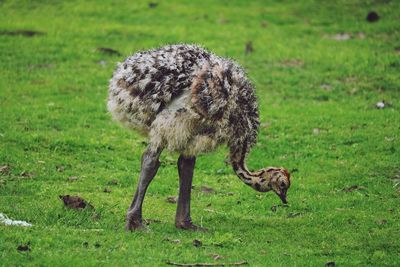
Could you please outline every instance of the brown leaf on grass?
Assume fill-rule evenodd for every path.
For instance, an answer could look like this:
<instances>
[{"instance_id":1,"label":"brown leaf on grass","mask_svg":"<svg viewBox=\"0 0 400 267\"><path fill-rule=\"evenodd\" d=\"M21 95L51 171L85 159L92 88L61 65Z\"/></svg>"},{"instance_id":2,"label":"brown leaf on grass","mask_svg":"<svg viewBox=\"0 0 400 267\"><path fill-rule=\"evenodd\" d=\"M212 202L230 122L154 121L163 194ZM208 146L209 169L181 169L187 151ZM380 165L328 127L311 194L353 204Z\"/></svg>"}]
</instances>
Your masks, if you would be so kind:
<instances>
[{"instance_id":1,"label":"brown leaf on grass","mask_svg":"<svg viewBox=\"0 0 400 267\"><path fill-rule=\"evenodd\" d=\"M331 39L338 41L344 41L348 40L352 38L351 34L347 33L339 33L337 34L336 34L332 36L331 35Z\"/></svg>"},{"instance_id":2,"label":"brown leaf on grass","mask_svg":"<svg viewBox=\"0 0 400 267\"><path fill-rule=\"evenodd\" d=\"M293 68L298 67L302 67L304 65L304 61L303 61L299 59L286 59L288 60L284 60L280 62L280 65L285 67L289 67Z\"/></svg>"},{"instance_id":3,"label":"brown leaf on grass","mask_svg":"<svg viewBox=\"0 0 400 267\"><path fill-rule=\"evenodd\" d=\"M224 257L218 254L214 253L213 255L212 253L212 258L215 260L223 259Z\"/></svg>"},{"instance_id":4,"label":"brown leaf on grass","mask_svg":"<svg viewBox=\"0 0 400 267\"><path fill-rule=\"evenodd\" d=\"M365 190L366 188L362 186L354 185L351 186L343 189L342 191L350 193L348 192L350 192L361 190Z\"/></svg>"},{"instance_id":5,"label":"brown leaf on grass","mask_svg":"<svg viewBox=\"0 0 400 267\"><path fill-rule=\"evenodd\" d=\"M78 180L80 179L76 176L72 176L68 178L68 180L69 182L73 182Z\"/></svg>"},{"instance_id":6,"label":"brown leaf on grass","mask_svg":"<svg viewBox=\"0 0 400 267\"><path fill-rule=\"evenodd\" d=\"M0 35L18 36L31 37L38 35L38 36L43 35L45 34L42 32L31 30L15 30L13 31L0 31Z\"/></svg>"},{"instance_id":7,"label":"brown leaf on grass","mask_svg":"<svg viewBox=\"0 0 400 267\"><path fill-rule=\"evenodd\" d=\"M23 171L20 173L20 177L25 178L32 178L33 176L33 174L27 171Z\"/></svg>"},{"instance_id":8,"label":"brown leaf on grass","mask_svg":"<svg viewBox=\"0 0 400 267\"><path fill-rule=\"evenodd\" d=\"M266 28L268 25L267 21L263 20L265 21L262 21L260 25L261 25L262 28Z\"/></svg>"},{"instance_id":9,"label":"brown leaf on grass","mask_svg":"<svg viewBox=\"0 0 400 267\"><path fill-rule=\"evenodd\" d=\"M158 3L154 2L150 2L149 4L148 2L148 7L151 8L156 8L158 5Z\"/></svg>"},{"instance_id":10,"label":"brown leaf on grass","mask_svg":"<svg viewBox=\"0 0 400 267\"><path fill-rule=\"evenodd\" d=\"M380 18L380 17L377 12L373 11L372 11L368 13L366 17L366 20L369 22L375 22L379 20Z\"/></svg>"},{"instance_id":11,"label":"brown leaf on grass","mask_svg":"<svg viewBox=\"0 0 400 267\"><path fill-rule=\"evenodd\" d=\"M192 246L198 247L202 246L202 242L200 240L196 239L194 239L192 243L194 245Z\"/></svg>"},{"instance_id":12,"label":"brown leaf on grass","mask_svg":"<svg viewBox=\"0 0 400 267\"><path fill-rule=\"evenodd\" d=\"M159 223L162 221L158 219L143 219L143 222L147 225L151 224L152 223Z\"/></svg>"},{"instance_id":13,"label":"brown leaf on grass","mask_svg":"<svg viewBox=\"0 0 400 267\"><path fill-rule=\"evenodd\" d=\"M174 204L177 203L177 197L175 196L168 196L166 199L167 202L170 203Z\"/></svg>"},{"instance_id":14,"label":"brown leaf on grass","mask_svg":"<svg viewBox=\"0 0 400 267\"><path fill-rule=\"evenodd\" d=\"M230 23L230 20L228 19L220 19L216 22L218 22L218 24L226 24Z\"/></svg>"},{"instance_id":15,"label":"brown leaf on grass","mask_svg":"<svg viewBox=\"0 0 400 267\"><path fill-rule=\"evenodd\" d=\"M212 188L202 185L200 188L200 191L205 194L213 194L217 192Z\"/></svg>"},{"instance_id":16,"label":"brown leaf on grass","mask_svg":"<svg viewBox=\"0 0 400 267\"><path fill-rule=\"evenodd\" d=\"M378 225L385 225L389 222L385 219L381 220L380 220L376 222Z\"/></svg>"},{"instance_id":17,"label":"brown leaf on grass","mask_svg":"<svg viewBox=\"0 0 400 267\"><path fill-rule=\"evenodd\" d=\"M115 179L113 179L109 181L106 183L109 185L118 185L119 184L119 180Z\"/></svg>"},{"instance_id":18,"label":"brown leaf on grass","mask_svg":"<svg viewBox=\"0 0 400 267\"><path fill-rule=\"evenodd\" d=\"M163 241L171 242L172 243L177 244L181 243L181 240L177 239L171 239L167 237L168 238L164 238Z\"/></svg>"},{"instance_id":19,"label":"brown leaf on grass","mask_svg":"<svg viewBox=\"0 0 400 267\"><path fill-rule=\"evenodd\" d=\"M8 175L10 173L10 169L11 169L10 165L6 164L7 165L0 166L0 174L4 175Z\"/></svg>"},{"instance_id":20,"label":"brown leaf on grass","mask_svg":"<svg viewBox=\"0 0 400 267\"><path fill-rule=\"evenodd\" d=\"M66 168L62 165L57 165L56 167L56 171L61 172L63 172L65 169Z\"/></svg>"},{"instance_id":21,"label":"brown leaf on grass","mask_svg":"<svg viewBox=\"0 0 400 267\"><path fill-rule=\"evenodd\" d=\"M98 47L97 50L98 51L105 54L112 55L121 56L121 53L116 50L112 49L113 48L102 47Z\"/></svg>"},{"instance_id":22,"label":"brown leaf on grass","mask_svg":"<svg viewBox=\"0 0 400 267\"><path fill-rule=\"evenodd\" d=\"M90 208L94 208L92 205L87 202L82 198L78 196L62 195L59 196L59 197L63 202L66 207L73 209L83 209L87 207Z\"/></svg>"},{"instance_id":23,"label":"brown leaf on grass","mask_svg":"<svg viewBox=\"0 0 400 267\"><path fill-rule=\"evenodd\" d=\"M111 189L110 189L106 187L107 188L104 188L103 192L106 193L111 193L112 192Z\"/></svg>"},{"instance_id":24,"label":"brown leaf on grass","mask_svg":"<svg viewBox=\"0 0 400 267\"><path fill-rule=\"evenodd\" d=\"M30 251L29 243L27 244L20 244L17 248L17 250L22 252L29 251Z\"/></svg>"},{"instance_id":25,"label":"brown leaf on grass","mask_svg":"<svg viewBox=\"0 0 400 267\"><path fill-rule=\"evenodd\" d=\"M245 48L245 54L249 54L253 52L254 52L254 50L253 45L251 41L250 41L246 43Z\"/></svg>"}]
</instances>

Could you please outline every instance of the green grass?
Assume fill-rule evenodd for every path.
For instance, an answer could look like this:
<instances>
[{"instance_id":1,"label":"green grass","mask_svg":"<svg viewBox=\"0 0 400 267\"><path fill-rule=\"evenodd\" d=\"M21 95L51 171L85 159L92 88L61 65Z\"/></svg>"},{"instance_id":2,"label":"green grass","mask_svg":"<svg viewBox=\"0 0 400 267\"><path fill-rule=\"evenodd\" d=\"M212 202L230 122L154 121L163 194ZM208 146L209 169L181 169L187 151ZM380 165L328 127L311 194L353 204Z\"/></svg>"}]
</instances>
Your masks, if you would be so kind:
<instances>
[{"instance_id":1,"label":"green grass","mask_svg":"<svg viewBox=\"0 0 400 267\"><path fill-rule=\"evenodd\" d=\"M219 1L188 1L159 1L155 8L149 8L146 1L0 1L0 143L0 165L10 165L10 172L0 175L0 211L15 219L26 220L35 225L31 228L0 226L0 266L38 265L43 266L163 266L167 260L184 263L248 261L251 266L321 266L333 260L337 266L400 266L400 259L400 135L400 18L398 1ZM194 182L192 215L195 222L209 228L207 233L179 231L173 228L175 205L165 202L166 196L177 195L176 155L163 152L162 166L148 191L144 206L144 217L161 220L150 224L150 232L128 233L124 231L124 216L131 199L140 168L140 157L146 145L144 138L115 124L106 110L107 85L117 62L139 50L180 42L201 44L218 54L233 58L243 65L256 86L262 122L258 143L249 158L249 166L254 169L266 166L284 166L293 172L292 187L288 193L289 207L270 210L280 200L274 195L257 193L242 183L224 163L227 148L198 157ZM87 210L81 212L65 209L58 197L63 194L80 195L95 206L95 211ZM31 37L4 34L16 30L35 30L44 34ZM123 56L103 55L96 47L110 47L121 52ZM370 24L364 19L370 10L376 10L382 19ZM352 38L342 42L331 38L337 33L350 33ZM215 188L216 194L204 194L198 189L203 185ZM245 43L252 41L254 53L244 54ZM19 253L17 246L28 243L31 251ZM385 109L375 109L375 103L382 100L389 104ZM194 238L202 241L202 247L192 246ZM78 176L78 181L68 181L69 176ZM223 259L213 259L213 254L222 255ZM112 193L103 193L105 187L111 189ZM359 186L354 190L343 190L352 186ZM115 178L119 184L108 184ZM32 177L24 177L24 170Z\"/></svg>"}]
</instances>

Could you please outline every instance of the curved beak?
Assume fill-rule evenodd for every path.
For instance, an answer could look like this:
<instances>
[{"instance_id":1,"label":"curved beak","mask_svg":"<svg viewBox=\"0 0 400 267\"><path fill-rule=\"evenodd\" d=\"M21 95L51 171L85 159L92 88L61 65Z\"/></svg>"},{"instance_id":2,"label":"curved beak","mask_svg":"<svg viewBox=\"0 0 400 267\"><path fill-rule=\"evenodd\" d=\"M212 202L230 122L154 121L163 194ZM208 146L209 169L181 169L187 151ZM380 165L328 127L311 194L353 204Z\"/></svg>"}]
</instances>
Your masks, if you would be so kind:
<instances>
[{"instance_id":1,"label":"curved beak","mask_svg":"<svg viewBox=\"0 0 400 267\"><path fill-rule=\"evenodd\" d=\"M286 197L286 193L285 192L281 192L281 194L279 194L280 199L281 199L283 204L287 204L288 203Z\"/></svg>"}]
</instances>

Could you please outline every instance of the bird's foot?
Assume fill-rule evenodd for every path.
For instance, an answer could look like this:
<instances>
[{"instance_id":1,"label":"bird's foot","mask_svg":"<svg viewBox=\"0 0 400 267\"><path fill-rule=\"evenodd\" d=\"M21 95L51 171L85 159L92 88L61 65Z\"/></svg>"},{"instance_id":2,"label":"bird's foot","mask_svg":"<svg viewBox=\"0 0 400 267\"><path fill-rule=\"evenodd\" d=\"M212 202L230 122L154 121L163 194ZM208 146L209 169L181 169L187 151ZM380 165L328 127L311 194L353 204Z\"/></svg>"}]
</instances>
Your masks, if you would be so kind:
<instances>
[{"instance_id":1,"label":"bird's foot","mask_svg":"<svg viewBox=\"0 0 400 267\"><path fill-rule=\"evenodd\" d=\"M148 228L144 226L142 220L141 215L140 217L135 215L128 212L127 216L125 229L128 231L147 231L148 229Z\"/></svg>"},{"instance_id":2,"label":"bird's foot","mask_svg":"<svg viewBox=\"0 0 400 267\"><path fill-rule=\"evenodd\" d=\"M198 226L194 224L191 222L176 222L175 224L176 228L186 230L197 231L204 232L208 231L208 229L203 227Z\"/></svg>"}]
</instances>

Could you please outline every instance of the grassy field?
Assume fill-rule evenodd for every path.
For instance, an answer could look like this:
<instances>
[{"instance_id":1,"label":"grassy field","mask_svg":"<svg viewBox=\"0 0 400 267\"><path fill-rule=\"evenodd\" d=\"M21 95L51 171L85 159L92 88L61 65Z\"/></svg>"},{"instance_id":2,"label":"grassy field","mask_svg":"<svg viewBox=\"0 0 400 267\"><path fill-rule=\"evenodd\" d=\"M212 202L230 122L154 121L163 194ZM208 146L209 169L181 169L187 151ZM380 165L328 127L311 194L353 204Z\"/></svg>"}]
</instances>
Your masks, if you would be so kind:
<instances>
[{"instance_id":1,"label":"grassy field","mask_svg":"<svg viewBox=\"0 0 400 267\"><path fill-rule=\"evenodd\" d=\"M151 4L146 1L35 1L4 1L0 2L0 167L0 212L14 219L25 220L33 224L31 228L0 226L0 266L38 265L45 266L163 266L169 261L184 263L228 263L246 261L252 266L400 266L400 260L400 13L400 2L387 0L363 1L158 1ZM200 44L220 55L233 58L243 65L257 89L262 123L258 143L249 157L249 168L256 169L266 166L283 166L292 171L292 187L288 193L289 207L276 206L281 202L275 195L258 193L243 184L225 163L227 149L222 147L214 153L197 157L192 203L192 217L195 222L208 228L209 232L189 232L174 229L175 204L166 202L167 196L177 196L178 184L176 164L177 154L162 153L162 166L148 191L144 206L144 217L151 219L148 232L128 233L124 231L124 217L132 196L140 168L140 156L146 146L146 139L117 125L106 111L108 83L117 62L139 50L180 42ZM96 208L79 211L64 208L59 195L80 195ZM374 9L381 18L375 22L367 22L366 15ZM116 49L120 55L101 52L100 47ZM376 103L384 100L384 109L375 108ZM213 192L203 192L202 186L211 187ZM18 251L24 245L28 245L29 251ZM200 240L202 245L194 246L193 240ZM244 51L251 41L252 51Z\"/></svg>"}]
</instances>

